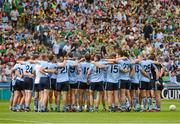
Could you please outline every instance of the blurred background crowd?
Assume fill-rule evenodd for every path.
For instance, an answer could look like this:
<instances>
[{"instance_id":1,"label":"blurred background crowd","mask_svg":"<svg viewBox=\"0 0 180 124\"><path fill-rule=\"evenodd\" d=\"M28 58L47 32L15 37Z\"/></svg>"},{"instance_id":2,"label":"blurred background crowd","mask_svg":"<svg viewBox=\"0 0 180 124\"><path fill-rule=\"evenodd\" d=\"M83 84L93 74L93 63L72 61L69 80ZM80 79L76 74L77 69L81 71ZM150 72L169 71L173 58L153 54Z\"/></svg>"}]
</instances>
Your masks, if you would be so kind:
<instances>
[{"instance_id":1,"label":"blurred background crowd","mask_svg":"<svg viewBox=\"0 0 180 124\"><path fill-rule=\"evenodd\" d=\"M14 64L18 56L23 55L31 55L37 53L55 54L58 58L64 55L68 52L72 52L76 58L88 52L95 54L99 54L105 56L112 52L117 50L120 48L123 50L130 50L132 58L137 57L143 50L147 53L155 53L158 61L165 65L166 71L163 78L164 82L180 83L180 14L179 0L0 0L0 82L7 82L10 78L10 70Z\"/></svg>"}]
</instances>

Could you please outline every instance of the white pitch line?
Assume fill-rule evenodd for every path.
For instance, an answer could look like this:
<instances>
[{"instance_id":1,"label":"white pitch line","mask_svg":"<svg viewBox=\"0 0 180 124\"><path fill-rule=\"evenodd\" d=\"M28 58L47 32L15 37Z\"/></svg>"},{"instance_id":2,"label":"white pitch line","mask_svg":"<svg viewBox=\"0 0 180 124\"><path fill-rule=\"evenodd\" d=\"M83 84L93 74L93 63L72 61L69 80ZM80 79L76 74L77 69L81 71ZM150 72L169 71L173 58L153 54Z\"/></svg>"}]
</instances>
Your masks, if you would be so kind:
<instances>
[{"instance_id":1,"label":"white pitch line","mask_svg":"<svg viewBox=\"0 0 180 124\"><path fill-rule=\"evenodd\" d=\"M24 123L24 122L28 123L32 123L43 124L54 124L52 123L44 122L34 121L22 120L14 119L10 119L0 118L0 120L4 121L2 120L11 121L15 121L19 123ZM7 121L7 123L8 123L8 122Z\"/></svg>"}]
</instances>

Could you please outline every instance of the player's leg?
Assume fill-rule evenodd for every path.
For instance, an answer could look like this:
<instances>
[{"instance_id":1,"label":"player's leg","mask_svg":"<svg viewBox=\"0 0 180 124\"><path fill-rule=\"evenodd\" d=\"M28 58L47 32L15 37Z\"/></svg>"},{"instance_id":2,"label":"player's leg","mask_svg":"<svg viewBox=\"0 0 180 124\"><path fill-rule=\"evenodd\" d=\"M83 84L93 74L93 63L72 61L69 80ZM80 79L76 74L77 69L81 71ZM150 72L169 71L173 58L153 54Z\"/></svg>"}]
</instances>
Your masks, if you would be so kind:
<instances>
[{"instance_id":1,"label":"player's leg","mask_svg":"<svg viewBox=\"0 0 180 124\"><path fill-rule=\"evenodd\" d=\"M96 112L100 111L99 110L100 101L102 101L102 95L104 91L104 89L103 82L100 82L96 84L94 91L97 91L96 101L96 105L95 109L96 107Z\"/></svg>"},{"instance_id":2,"label":"player's leg","mask_svg":"<svg viewBox=\"0 0 180 124\"><path fill-rule=\"evenodd\" d=\"M157 105L156 110L159 111L161 110L161 98L160 93L161 95L161 90L157 90L155 91L156 101L156 107Z\"/></svg>"},{"instance_id":3,"label":"player's leg","mask_svg":"<svg viewBox=\"0 0 180 124\"><path fill-rule=\"evenodd\" d=\"M131 86L132 92L131 90L132 94L132 98L131 96L132 100L132 106L134 109L134 111L139 111L140 107L139 102L139 97L138 84L134 83L132 83Z\"/></svg>"},{"instance_id":4,"label":"player's leg","mask_svg":"<svg viewBox=\"0 0 180 124\"><path fill-rule=\"evenodd\" d=\"M69 110L71 113L72 111L72 90L70 86L70 90L68 92L68 98L67 96L68 100L68 104L70 109Z\"/></svg>"},{"instance_id":5,"label":"player's leg","mask_svg":"<svg viewBox=\"0 0 180 124\"><path fill-rule=\"evenodd\" d=\"M89 112L93 112L94 110L94 105L93 94L93 90L89 90L88 92L90 93L88 93L89 99Z\"/></svg>"},{"instance_id":6,"label":"player's leg","mask_svg":"<svg viewBox=\"0 0 180 124\"><path fill-rule=\"evenodd\" d=\"M12 107L12 111L17 111L18 101L18 100L20 96L20 91L19 91L16 89L15 88L14 94Z\"/></svg>"},{"instance_id":7,"label":"player's leg","mask_svg":"<svg viewBox=\"0 0 180 124\"><path fill-rule=\"evenodd\" d=\"M85 102L84 95L86 95L86 91L87 87L86 83L80 82L79 83L79 91L78 89L79 93L79 110L77 111L82 112L83 111L83 107L85 104L84 105Z\"/></svg>"},{"instance_id":8,"label":"player's leg","mask_svg":"<svg viewBox=\"0 0 180 124\"><path fill-rule=\"evenodd\" d=\"M68 92L67 91L63 91L62 94L62 98L63 110L61 111L66 112L68 111L68 102L67 98L68 96Z\"/></svg>"},{"instance_id":9,"label":"player's leg","mask_svg":"<svg viewBox=\"0 0 180 124\"><path fill-rule=\"evenodd\" d=\"M24 111L25 99L25 91L23 90L21 90L21 95L22 93L21 99L19 105L19 109L20 111Z\"/></svg>"},{"instance_id":10,"label":"player's leg","mask_svg":"<svg viewBox=\"0 0 180 124\"><path fill-rule=\"evenodd\" d=\"M50 110L52 113L53 109L53 92L55 92L51 89L49 92L49 100Z\"/></svg>"},{"instance_id":11,"label":"player's leg","mask_svg":"<svg viewBox=\"0 0 180 124\"><path fill-rule=\"evenodd\" d=\"M68 112L69 111L68 100L68 92L70 89L69 83L67 82L63 82L65 83L60 83L62 84L61 88L62 94L62 98L63 110L61 111L65 112Z\"/></svg>"},{"instance_id":12,"label":"player's leg","mask_svg":"<svg viewBox=\"0 0 180 124\"><path fill-rule=\"evenodd\" d=\"M50 79L50 86L49 97L50 111L53 111L53 94L55 97L56 84L56 79Z\"/></svg>"},{"instance_id":13,"label":"player's leg","mask_svg":"<svg viewBox=\"0 0 180 124\"><path fill-rule=\"evenodd\" d=\"M90 102L89 111L92 112L94 111L94 105L93 92L94 94L96 84L95 83L91 83L89 87L89 100Z\"/></svg>"},{"instance_id":14,"label":"player's leg","mask_svg":"<svg viewBox=\"0 0 180 124\"><path fill-rule=\"evenodd\" d=\"M27 99L26 97L26 102L24 103L26 103L25 107L26 106L27 111L30 111L30 105L32 98L33 82L33 79L29 78L28 84L29 84L27 88L26 89L26 95Z\"/></svg>"},{"instance_id":15,"label":"player's leg","mask_svg":"<svg viewBox=\"0 0 180 124\"><path fill-rule=\"evenodd\" d=\"M57 91L57 97L56 108L56 112L60 112L60 102L61 92L59 91Z\"/></svg>"},{"instance_id":16,"label":"player's leg","mask_svg":"<svg viewBox=\"0 0 180 124\"><path fill-rule=\"evenodd\" d=\"M60 112L60 105L61 101L60 103L61 95L61 91L62 87L61 89L62 84L61 83L57 83L56 86L57 95L56 106L56 111L59 112Z\"/></svg>"},{"instance_id":17,"label":"player's leg","mask_svg":"<svg viewBox=\"0 0 180 124\"><path fill-rule=\"evenodd\" d=\"M121 111L125 111L126 109L126 82L123 80L121 80L120 91L120 107Z\"/></svg>"},{"instance_id":18,"label":"player's leg","mask_svg":"<svg viewBox=\"0 0 180 124\"><path fill-rule=\"evenodd\" d=\"M112 112L113 110L113 91L107 91L108 96L108 100L109 112Z\"/></svg>"},{"instance_id":19,"label":"player's leg","mask_svg":"<svg viewBox=\"0 0 180 124\"><path fill-rule=\"evenodd\" d=\"M34 111L37 112L38 110L39 97L39 93L36 89L35 91L34 100Z\"/></svg>"},{"instance_id":20,"label":"player's leg","mask_svg":"<svg viewBox=\"0 0 180 124\"><path fill-rule=\"evenodd\" d=\"M82 112L83 110L83 104L84 98L83 100L84 95L83 97L84 93L84 90L83 89L79 89L79 111Z\"/></svg>"},{"instance_id":21,"label":"player's leg","mask_svg":"<svg viewBox=\"0 0 180 124\"><path fill-rule=\"evenodd\" d=\"M161 109L161 96L160 96L162 89L163 91L163 87L162 83L158 82L156 82L155 97L156 95L156 111L160 111ZM160 79L160 81L161 81L161 80Z\"/></svg>"},{"instance_id":22,"label":"player's leg","mask_svg":"<svg viewBox=\"0 0 180 124\"><path fill-rule=\"evenodd\" d=\"M55 111L57 111L58 99L58 91L56 90L54 90L55 103Z\"/></svg>"},{"instance_id":23,"label":"player's leg","mask_svg":"<svg viewBox=\"0 0 180 124\"><path fill-rule=\"evenodd\" d=\"M113 86L114 84L113 88L114 92L114 111L118 111L118 107L120 103L119 98L119 83L114 83Z\"/></svg>"},{"instance_id":24,"label":"player's leg","mask_svg":"<svg viewBox=\"0 0 180 124\"><path fill-rule=\"evenodd\" d=\"M67 101L68 111L71 112L72 112L72 91L69 83L69 91L67 93Z\"/></svg>"},{"instance_id":25,"label":"player's leg","mask_svg":"<svg viewBox=\"0 0 180 124\"><path fill-rule=\"evenodd\" d=\"M107 83L107 94L108 100L109 112L112 112L113 110L113 100L114 98L113 94L114 94L113 88L112 84L113 85L112 83Z\"/></svg>"},{"instance_id":26,"label":"player's leg","mask_svg":"<svg viewBox=\"0 0 180 124\"><path fill-rule=\"evenodd\" d=\"M136 103L136 98L134 86L136 84L132 83L131 84L130 94L132 101L132 106L130 106L134 109L132 110L135 110L135 108L137 101Z\"/></svg>"},{"instance_id":27,"label":"player's leg","mask_svg":"<svg viewBox=\"0 0 180 124\"><path fill-rule=\"evenodd\" d=\"M90 105L89 85L87 83L85 83L84 88L85 89L85 95L86 97L85 97L86 99L84 100L84 103L85 103L85 100L86 100L86 104L87 106L86 106L86 111L89 112L92 109L92 106ZM93 100L93 92L90 93ZM85 104L84 105L85 105Z\"/></svg>"},{"instance_id":28,"label":"player's leg","mask_svg":"<svg viewBox=\"0 0 180 124\"><path fill-rule=\"evenodd\" d=\"M147 82L141 82L141 88L140 86L142 100L142 107L143 105L142 111L146 111L147 110L146 106L147 102L147 86L148 88Z\"/></svg>"},{"instance_id":29,"label":"player's leg","mask_svg":"<svg viewBox=\"0 0 180 124\"><path fill-rule=\"evenodd\" d=\"M76 99L76 95L78 87L78 83L74 83L76 84L73 83L71 84L70 85L69 98L70 107L72 112L75 112L76 110L76 104L77 106Z\"/></svg>"},{"instance_id":30,"label":"player's leg","mask_svg":"<svg viewBox=\"0 0 180 124\"><path fill-rule=\"evenodd\" d=\"M48 106L47 108L48 104L48 99L50 88L50 83L49 78L45 77L44 79L43 77L44 88L43 97L42 104L43 102L42 107L43 112L47 112L48 110Z\"/></svg>"},{"instance_id":31,"label":"player's leg","mask_svg":"<svg viewBox=\"0 0 180 124\"><path fill-rule=\"evenodd\" d=\"M131 95L130 94L130 90L131 86L130 81L127 80L126 83L126 99L127 97L126 106L126 110L129 111L131 110L132 102Z\"/></svg>"},{"instance_id":32,"label":"player's leg","mask_svg":"<svg viewBox=\"0 0 180 124\"><path fill-rule=\"evenodd\" d=\"M44 93L44 89L43 86L39 93L39 107L38 107L40 111L43 111L43 103L44 105L43 101Z\"/></svg>"},{"instance_id":33,"label":"player's leg","mask_svg":"<svg viewBox=\"0 0 180 124\"><path fill-rule=\"evenodd\" d=\"M48 99L49 93L49 89L44 89L44 93L43 96L44 94L43 99L43 111L46 112L47 112Z\"/></svg>"},{"instance_id":34,"label":"player's leg","mask_svg":"<svg viewBox=\"0 0 180 124\"><path fill-rule=\"evenodd\" d=\"M26 77L24 78L25 88L25 111L28 112L27 108L28 106L28 96L29 82L28 77Z\"/></svg>"},{"instance_id":35,"label":"player's leg","mask_svg":"<svg viewBox=\"0 0 180 124\"><path fill-rule=\"evenodd\" d=\"M72 89L71 92L71 107L73 112L76 111L77 101L77 96L76 98L77 93L77 89Z\"/></svg>"},{"instance_id":36,"label":"player's leg","mask_svg":"<svg viewBox=\"0 0 180 124\"><path fill-rule=\"evenodd\" d=\"M27 96L25 106L26 106L26 110L27 112L30 111L30 105L32 97L32 90L27 90L26 93L26 98Z\"/></svg>"},{"instance_id":37,"label":"player's leg","mask_svg":"<svg viewBox=\"0 0 180 124\"><path fill-rule=\"evenodd\" d=\"M43 104L44 94L45 84L43 78L40 78L40 82L39 87L40 88L39 95L39 106L38 107L39 111L38 109L39 112L43 111L44 106L43 108L44 102Z\"/></svg>"},{"instance_id":38,"label":"player's leg","mask_svg":"<svg viewBox=\"0 0 180 124\"><path fill-rule=\"evenodd\" d=\"M156 101L155 92L156 86L155 85L156 81L154 80L151 81L150 93L152 101L152 109L155 110L156 108Z\"/></svg>"},{"instance_id":39,"label":"player's leg","mask_svg":"<svg viewBox=\"0 0 180 124\"><path fill-rule=\"evenodd\" d=\"M102 103L103 107L102 111L106 111L106 107L107 95L107 89L106 91L107 87L107 83L105 81L103 85L104 91L100 92L102 93Z\"/></svg>"},{"instance_id":40,"label":"player's leg","mask_svg":"<svg viewBox=\"0 0 180 124\"><path fill-rule=\"evenodd\" d=\"M148 105L147 103L148 107L148 111L152 111L153 107L152 104L153 106L152 101L153 96L154 98L154 92L153 83L151 80L148 84L147 82L148 86L146 87L148 88L146 93L147 95L147 101Z\"/></svg>"},{"instance_id":41,"label":"player's leg","mask_svg":"<svg viewBox=\"0 0 180 124\"><path fill-rule=\"evenodd\" d=\"M25 85L24 81L20 81L20 85L18 86L20 86L21 98L20 103L19 101L19 106L18 110L20 111L24 111L25 103L25 96L26 98L25 93Z\"/></svg>"}]
</instances>

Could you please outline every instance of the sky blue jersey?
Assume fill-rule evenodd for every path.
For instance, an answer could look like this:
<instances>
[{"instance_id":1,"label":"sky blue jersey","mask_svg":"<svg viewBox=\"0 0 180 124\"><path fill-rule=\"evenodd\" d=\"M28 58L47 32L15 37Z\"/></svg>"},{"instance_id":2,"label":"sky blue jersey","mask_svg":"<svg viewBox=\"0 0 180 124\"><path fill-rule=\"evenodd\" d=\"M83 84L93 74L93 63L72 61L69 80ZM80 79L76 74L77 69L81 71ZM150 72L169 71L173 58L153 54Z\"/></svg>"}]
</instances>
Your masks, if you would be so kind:
<instances>
[{"instance_id":1,"label":"sky blue jersey","mask_svg":"<svg viewBox=\"0 0 180 124\"><path fill-rule=\"evenodd\" d=\"M125 59L123 60L119 60L118 63L120 66L120 74L119 79L122 80L129 80L130 79L129 74L129 72L124 72L121 70L126 69L130 69L130 64L131 64L129 59Z\"/></svg>"},{"instance_id":2,"label":"sky blue jersey","mask_svg":"<svg viewBox=\"0 0 180 124\"><path fill-rule=\"evenodd\" d=\"M107 82L107 68L104 68L103 71L104 78L104 82ZM99 61L103 63L101 64L105 64L103 65L107 64L107 61L102 59L102 60Z\"/></svg>"},{"instance_id":3,"label":"sky blue jersey","mask_svg":"<svg viewBox=\"0 0 180 124\"><path fill-rule=\"evenodd\" d=\"M71 66L71 62L67 61L64 67L58 67L57 79L57 83L69 82L69 72L68 74L69 70L70 66Z\"/></svg>"},{"instance_id":4,"label":"sky blue jersey","mask_svg":"<svg viewBox=\"0 0 180 124\"><path fill-rule=\"evenodd\" d=\"M153 61L151 60L142 60L140 63L141 68L145 71L150 78L151 78L152 75L151 71L151 67L153 63ZM140 80L140 81L149 82L150 82L150 79L145 76L141 73Z\"/></svg>"},{"instance_id":5,"label":"sky blue jersey","mask_svg":"<svg viewBox=\"0 0 180 124\"><path fill-rule=\"evenodd\" d=\"M99 68L94 65L95 64L90 64L90 73L91 71L90 76L90 81L91 83L100 82L104 82L104 68ZM96 63L103 64L105 63L101 61L100 61Z\"/></svg>"},{"instance_id":6,"label":"sky blue jersey","mask_svg":"<svg viewBox=\"0 0 180 124\"><path fill-rule=\"evenodd\" d=\"M140 65L138 64L135 64L131 65L131 68L134 69L134 73L130 78L131 82L134 83L139 83L140 79L140 72L141 74L140 70L142 69Z\"/></svg>"},{"instance_id":7,"label":"sky blue jersey","mask_svg":"<svg viewBox=\"0 0 180 124\"><path fill-rule=\"evenodd\" d=\"M58 67L56 63L49 62L48 65L48 69L49 69L52 70L50 69L57 70ZM49 75L51 79L56 79L57 78L57 74L53 73L49 74Z\"/></svg>"},{"instance_id":8,"label":"sky blue jersey","mask_svg":"<svg viewBox=\"0 0 180 124\"><path fill-rule=\"evenodd\" d=\"M27 61L23 63L25 65L26 69L25 71L31 74L33 74L34 68L35 66L36 65L31 63Z\"/></svg>"},{"instance_id":9,"label":"sky blue jersey","mask_svg":"<svg viewBox=\"0 0 180 124\"><path fill-rule=\"evenodd\" d=\"M39 64L41 68L48 69L49 63L46 61L38 61L37 63ZM46 74L39 72L38 77L41 77L39 78L44 77L48 77L48 73Z\"/></svg>"},{"instance_id":10,"label":"sky blue jersey","mask_svg":"<svg viewBox=\"0 0 180 124\"><path fill-rule=\"evenodd\" d=\"M120 74L119 76L120 72L119 74L120 69L120 65L118 64L107 64L107 69L106 67L107 71L107 77L106 81L109 83L118 83L119 78Z\"/></svg>"},{"instance_id":11,"label":"sky blue jersey","mask_svg":"<svg viewBox=\"0 0 180 124\"><path fill-rule=\"evenodd\" d=\"M78 65L78 69L80 72L78 76L78 81L81 82L86 83L87 81L87 74L88 70L90 67L90 63L85 61L84 62L80 62Z\"/></svg>"},{"instance_id":12,"label":"sky blue jersey","mask_svg":"<svg viewBox=\"0 0 180 124\"><path fill-rule=\"evenodd\" d=\"M70 66L69 69L69 83L72 84L76 83L77 81L77 68L72 66ZM74 60L68 60L68 62L72 65L76 63Z\"/></svg>"},{"instance_id":13,"label":"sky blue jersey","mask_svg":"<svg viewBox=\"0 0 180 124\"><path fill-rule=\"evenodd\" d=\"M18 63L14 65L16 66L13 67L13 70L18 70L19 74L23 75L26 70L26 66L23 64ZM25 81L23 80L25 79L18 76L15 78L21 81Z\"/></svg>"}]
</instances>

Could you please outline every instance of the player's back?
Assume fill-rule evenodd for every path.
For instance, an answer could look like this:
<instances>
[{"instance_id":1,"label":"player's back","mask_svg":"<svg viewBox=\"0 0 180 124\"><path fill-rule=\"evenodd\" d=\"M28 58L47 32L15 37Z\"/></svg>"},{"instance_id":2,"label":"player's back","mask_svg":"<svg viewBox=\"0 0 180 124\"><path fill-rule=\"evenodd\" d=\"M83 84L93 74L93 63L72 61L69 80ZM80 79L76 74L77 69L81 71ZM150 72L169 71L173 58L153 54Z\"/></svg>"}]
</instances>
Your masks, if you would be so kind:
<instances>
[{"instance_id":1,"label":"player's back","mask_svg":"<svg viewBox=\"0 0 180 124\"><path fill-rule=\"evenodd\" d=\"M57 82L69 82L69 69L72 63L69 61L67 61L64 67L59 67L57 68L58 72L57 77Z\"/></svg>"},{"instance_id":2,"label":"player's back","mask_svg":"<svg viewBox=\"0 0 180 124\"><path fill-rule=\"evenodd\" d=\"M130 77L132 78L130 78L132 83L139 83L140 78L140 74L141 66L138 64L132 64L131 67L134 71L134 74Z\"/></svg>"},{"instance_id":3,"label":"player's back","mask_svg":"<svg viewBox=\"0 0 180 124\"><path fill-rule=\"evenodd\" d=\"M145 72L146 72L149 77L151 77L151 67L153 63L153 61L151 60L145 60L145 59L141 61L140 64L140 65ZM140 80L146 82L150 82L150 79L149 78L145 76L141 73L141 77Z\"/></svg>"},{"instance_id":4,"label":"player's back","mask_svg":"<svg viewBox=\"0 0 180 124\"><path fill-rule=\"evenodd\" d=\"M35 64L31 63L27 61L24 63L26 67L26 70L27 72L32 74L35 67Z\"/></svg>"},{"instance_id":5,"label":"player's back","mask_svg":"<svg viewBox=\"0 0 180 124\"><path fill-rule=\"evenodd\" d=\"M81 82L82 82L86 83L87 81L87 74L88 70L90 67L90 63L86 61L82 62L81 61L78 65L78 69L80 72L78 76L78 81Z\"/></svg>"},{"instance_id":6,"label":"player's back","mask_svg":"<svg viewBox=\"0 0 180 124\"><path fill-rule=\"evenodd\" d=\"M69 69L69 82L72 83L76 83L77 81L77 71L76 67L70 66ZM73 60L68 60L68 61L70 64L71 65L75 64L75 61Z\"/></svg>"},{"instance_id":7,"label":"player's back","mask_svg":"<svg viewBox=\"0 0 180 124\"><path fill-rule=\"evenodd\" d=\"M57 70L57 66L58 67L56 63L50 62L48 64L48 69L52 70L50 69ZM50 74L49 74L51 78L56 79L57 78L57 74L53 73L52 73Z\"/></svg>"},{"instance_id":8,"label":"player's back","mask_svg":"<svg viewBox=\"0 0 180 124\"><path fill-rule=\"evenodd\" d=\"M91 74L90 75L90 81L93 82L103 82L104 80L104 68L99 68L94 65L95 64L91 64L90 67ZM103 62L99 61L99 62L96 63L100 64L105 64Z\"/></svg>"},{"instance_id":9,"label":"player's back","mask_svg":"<svg viewBox=\"0 0 180 124\"><path fill-rule=\"evenodd\" d=\"M41 68L45 69L49 69L48 68L49 63L46 61L38 61L37 65L38 64L39 64ZM41 78L42 77L47 77L47 74L42 73L38 70L40 69L37 70L38 75L37 76Z\"/></svg>"},{"instance_id":10,"label":"player's back","mask_svg":"<svg viewBox=\"0 0 180 124\"><path fill-rule=\"evenodd\" d=\"M26 70L26 69L25 65L18 63L16 63L13 69L18 71L19 73L19 74L23 75L25 70ZM24 81L24 78L17 76L16 79L21 80L19 81Z\"/></svg>"},{"instance_id":11,"label":"player's back","mask_svg":"<svg viewBox=\"0 0 180 124\"><path fill-rule=\"evenodd\" d=\"M121 60L117 62L120 64L120 78L122 80L129 80L130 79L129 74L129 72L125 72L121 71L121 70L125 70L123 69L128 70L130 69L130 60L128 59L123 59L125 60Z\"/></svg>"},{"instance_id":12,"label":"player's back","mask_svg":"<svg viewBox=\"0 0 180 124\"><path fill-rule=\"evenodd\" d=\"M120 68L119 64L107 64L107 69L106 67L107 71L106 69L107 74L107 78L106 81L110 83L118 83L119 77L119 68Z\"/></svg>"}]
</instances>

